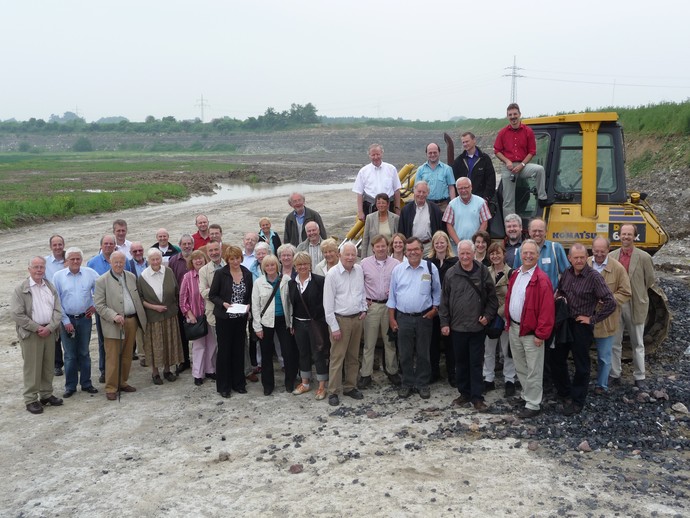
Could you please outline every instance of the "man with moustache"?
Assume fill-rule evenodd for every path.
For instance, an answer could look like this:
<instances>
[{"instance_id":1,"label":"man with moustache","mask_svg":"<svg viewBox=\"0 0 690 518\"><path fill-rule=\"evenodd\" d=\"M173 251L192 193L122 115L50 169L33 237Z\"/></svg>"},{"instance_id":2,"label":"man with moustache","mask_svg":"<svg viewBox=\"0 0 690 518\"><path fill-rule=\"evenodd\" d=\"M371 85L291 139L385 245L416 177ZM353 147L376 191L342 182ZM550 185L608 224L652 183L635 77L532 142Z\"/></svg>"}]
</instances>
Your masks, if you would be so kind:
<instances>
[{"instance_id":1,"label":"man with moustache","mask_svg":"<svg viewBox=\"0 0 690 518\"><path fill-rule=\"evenodd\" d=\"M524 239L530 236L526 235L523 235L523 229L522 218L516 214L508 214L504 219L505 236L504 240L505 254L505 263L512 267L515 261L516 252L520 247Z\"/></svg>"},{"instance_id":2,"label":"man with moustache","mask_svg":"<svg viewBox=\"0 0 690 518\"><path fill-rule=\"evenodd\" d=\"M412 237L406 240L405 253L407 261L396 266L391 273L389 294L387 302L390 328L398 334L398 345L402 378L398 394L399 398L408 398L415 388L422 399L430 399L429 385L431 378L430 345L434 317L438 314L441 292L440 276L437 267L429 260L422 261L423 245L418 238Z\"/></svg>"},{"instance_id":3,"label":"man with moustache","mask_svg":"<svg viewBox=\"0 0 690 518\"><path fill-rule=\"evenodd\" d=\"M499 131L494 146L494 152L496 157L503 162L505 166L502 172L503 198L503 214L510 214L515 213L515 190L517 178L521 176L531 178L536 178L539 206L544 207L551 204L547 199L545 184L545 171L543 166L531 162L537 152L536 147L536 141L533 130L529 127L521 123L521 115L519 106L515 103L511 103L507 108L507 117L509 121L509 125Z\"/></svg>"}]
</instances>

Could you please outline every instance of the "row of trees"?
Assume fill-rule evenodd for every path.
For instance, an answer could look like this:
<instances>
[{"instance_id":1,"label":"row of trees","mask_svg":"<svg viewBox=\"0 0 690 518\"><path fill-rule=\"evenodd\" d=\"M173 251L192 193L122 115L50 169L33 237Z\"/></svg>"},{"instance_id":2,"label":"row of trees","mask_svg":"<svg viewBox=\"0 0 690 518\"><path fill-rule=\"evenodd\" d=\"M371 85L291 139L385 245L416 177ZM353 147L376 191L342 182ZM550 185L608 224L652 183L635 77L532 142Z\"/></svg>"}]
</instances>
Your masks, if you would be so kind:
<instances>
[{"instance_id":1,"label":"row of trees","mask_svg":"<svg viewBox=\"0 0 690 518\"><path fill-rule=\"evenodd\" d=\"M290 110L279 112L270 106L262 116L250 117L244 121L227 117L216 119L204 124L200 119L178 121L174 116L168 116L158 119L150 115L143 122L131 122L123 117L114 117L102 118L95 122L88 123L82 118L72 112L65 112L64 116L51 115L48 121L32 118L27 121L8 120L0 122L0 133L10 133L14 134L31 133L63 134L97 132L166 133L189 132L203 133L214 132L226 133L233 131L271 131L302 127L321 123L316 107L309 102L304 106L292 103Z\"/></svg>"}]
</instances>

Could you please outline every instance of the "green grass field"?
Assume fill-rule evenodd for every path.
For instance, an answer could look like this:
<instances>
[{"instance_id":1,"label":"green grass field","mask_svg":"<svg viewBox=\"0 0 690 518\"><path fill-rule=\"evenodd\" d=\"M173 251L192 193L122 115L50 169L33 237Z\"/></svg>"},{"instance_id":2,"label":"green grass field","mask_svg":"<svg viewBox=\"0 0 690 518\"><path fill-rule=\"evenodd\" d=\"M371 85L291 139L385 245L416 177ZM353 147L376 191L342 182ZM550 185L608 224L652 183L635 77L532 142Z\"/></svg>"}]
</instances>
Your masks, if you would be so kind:
<instances>
[{"instance_id":1,"label":"green grass field","mask_svg":"<svg viewBox=\"0 0 690 518\"><path fill-rule=\"evenodd\" d=\"M200 154L144 153L121 152L97 153L58 153L54 154L10 153L0 154L0 228L12 227L30 222L65 218L77 215L113 211L139 206L149 202L159 202L170 199L182 199L190 194L185 181L193 177L218 174L243 167L224 161L228 154L210 155L206 153Z\"/></svg>"}]
</instances>

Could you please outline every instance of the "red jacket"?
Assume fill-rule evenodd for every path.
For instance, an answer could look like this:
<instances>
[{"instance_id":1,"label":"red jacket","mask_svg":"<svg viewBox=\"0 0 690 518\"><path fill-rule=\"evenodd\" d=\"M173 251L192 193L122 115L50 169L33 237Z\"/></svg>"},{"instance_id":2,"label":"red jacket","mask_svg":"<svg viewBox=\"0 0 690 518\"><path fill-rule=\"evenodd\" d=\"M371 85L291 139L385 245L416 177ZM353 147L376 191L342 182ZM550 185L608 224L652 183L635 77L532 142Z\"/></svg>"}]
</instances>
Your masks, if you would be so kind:
<instances>
[{"instance_id":1,"label":"red jacket","mask_svg":"<svg viewBox=\"0 0 690 518\"><path fill-rule=\"evenodd\" d=\"M555 304L553 290L549 277L537 266L526 288L525 301L520 321L519 336L525 336L532 333L539 339L546 340L550 337L554 326L555 316ZM510 280L505 302L505 310L506 330L510 325L510 299L513 287L517 278L519 270L516 270Z\"/></svg>"}]
</instances>

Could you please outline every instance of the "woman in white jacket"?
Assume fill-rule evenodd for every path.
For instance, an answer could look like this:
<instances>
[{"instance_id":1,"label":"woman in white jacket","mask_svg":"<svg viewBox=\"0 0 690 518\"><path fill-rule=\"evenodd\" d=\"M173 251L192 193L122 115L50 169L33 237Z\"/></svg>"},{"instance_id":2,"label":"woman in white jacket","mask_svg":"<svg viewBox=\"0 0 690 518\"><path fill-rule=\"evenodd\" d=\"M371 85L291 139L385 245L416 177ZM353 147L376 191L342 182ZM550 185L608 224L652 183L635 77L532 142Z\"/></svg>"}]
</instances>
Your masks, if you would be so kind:
<instances>
[{"instance_id":1,"label":"woman in white jacket","mask_svg":"<svg viewBox=\"0 0 690 518\"><path fill-rule=\"evenodd\" d=\"M261 267L263 274L254 283L252 294L252 324L255 332L260 341L261 353L261 377L265 395L271 395L275 386L273 360L274 333L278 336L285 365L285 388L288 393L293 391L298 369L298 357L297 348L289 328L291 320L290 309L288 302L288 283L290 275L279 275L279 260L274 256L266 256L262 262Z\"/></svg>"}]
</instances>

